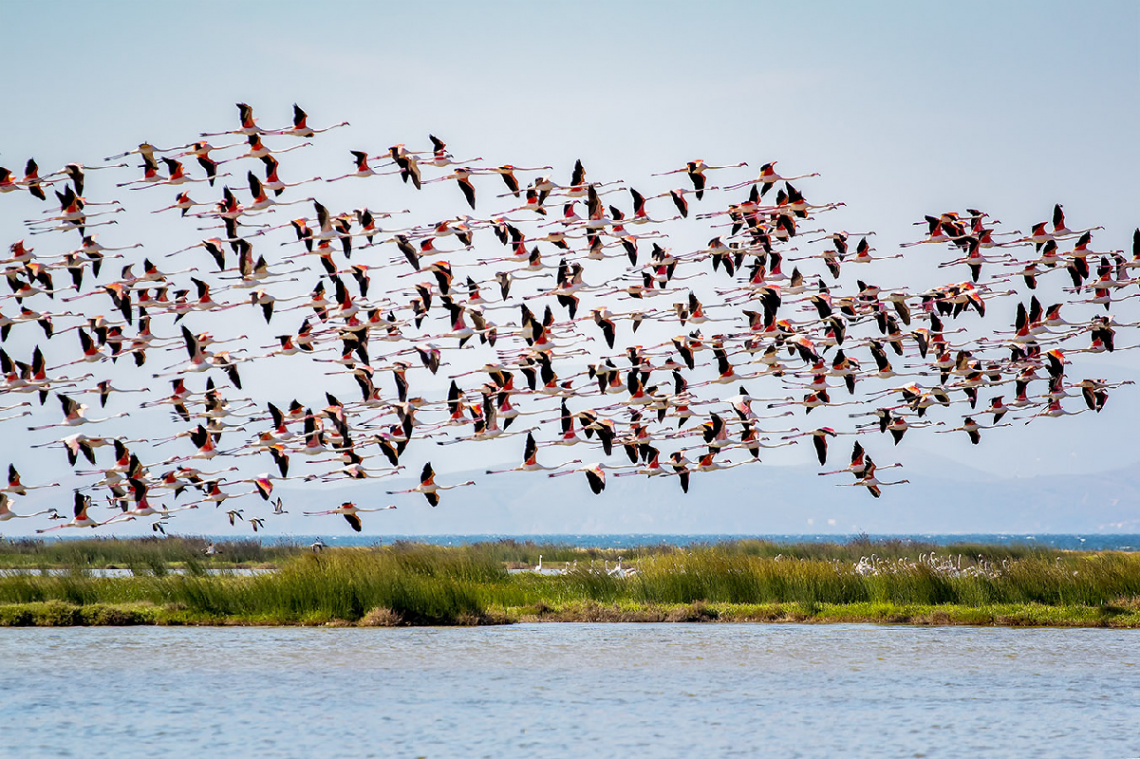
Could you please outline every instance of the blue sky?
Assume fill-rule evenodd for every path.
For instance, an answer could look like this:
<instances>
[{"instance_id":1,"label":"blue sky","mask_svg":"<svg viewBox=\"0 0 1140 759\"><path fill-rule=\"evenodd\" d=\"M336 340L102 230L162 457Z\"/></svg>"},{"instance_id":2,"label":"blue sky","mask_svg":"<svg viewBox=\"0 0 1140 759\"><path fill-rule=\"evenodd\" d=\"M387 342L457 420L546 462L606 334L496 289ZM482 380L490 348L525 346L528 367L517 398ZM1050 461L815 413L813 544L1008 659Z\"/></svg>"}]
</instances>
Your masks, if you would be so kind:
<instances>
[{"instance_id":1,"label":"blue sky","mask_svg":"<svg viewBox=\"0 0 1140 759\"><path fill-rule=\"evenodd\" d=\"M253 103L263 126L286 125L294 100L306 107L315 126L348 119L354 126L322 136L319 156L300 151L287 166L290 177L347 172L351 147L381 152L393 142L425 143L428 131L445 137L454 153L525 165L552 164L564 182L575 159L581 157L595 180L637 179L699 157L713 163L780 161L780 169L824 175L803 186L810 198L847 203L827 219L828 228L878 231L874 245L884 253L921 232L911 224L926 214L969 206L988 209L1008 230L1047 219L1054 203L1063 203L1072 226L1104 225L1096 249L1127 248L1140 218L1140 153L1135 136L1140 117L1140 6L1133 3L880 3L579 3L572 6L516 3L434 3L394 8L372 3L340 3L320 11L310 3L118 5L24 4L0 7L10 61L3 89L9 114L0 146L0 164L16 169L33 154L45 173L73 160L93 165L140 142L177 143L235 124L235 101ZM1105 414L1012 431L980 450L951 435L914 440L917 450L993 473L1024 476L1058 473L1081 475L1136 463L1131 434L1140 416L1135 389L1118 391ZM884 285L927 286L943 282L923 247L877 276ZM1098 361L1095 376L1132 377L1139 365L1133 352ZM448 532L437 513L400 516L405 531ZM168 222L146 217L132 228L149 245L163 244ZM18 237L27 206L0 214L0 229L8 239ZM437 184L424 200L455 213L455 199ZM696 233L673 244L698 246L706 240ZM805 451L772 462L799 464ZM863 497L844 488L828 498ZM574 520L561 514L559 531Z\"/></svg>"}]
</instances>

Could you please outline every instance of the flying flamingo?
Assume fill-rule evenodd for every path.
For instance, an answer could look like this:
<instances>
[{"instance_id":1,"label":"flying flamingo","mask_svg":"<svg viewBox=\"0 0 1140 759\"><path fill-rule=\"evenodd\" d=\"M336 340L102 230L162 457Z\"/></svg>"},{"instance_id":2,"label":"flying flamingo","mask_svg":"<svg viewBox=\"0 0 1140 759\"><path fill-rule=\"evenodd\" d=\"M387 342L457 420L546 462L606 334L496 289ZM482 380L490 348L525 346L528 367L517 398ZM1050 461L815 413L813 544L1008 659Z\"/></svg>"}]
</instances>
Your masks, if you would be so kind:
<instances>
[{"instance_id":1,"label":"flying flamingo","mask_svg":"<svg viewBox=\"0 0 1140 759\"><path fill-rule=\"evenodd\" d=\"M42 201L46 199L46 195L42 188L44 184L50 184L50 182L46 183L38 176L38 165L34 159L29 158L25 165L25 176L19 183L28 189L30 194Z\"/></svg>"},{"instance_id":2,"label":"flying flamingo","mask_svg":"<svg viewBox=\"0 0 1140 759\"><path fill-rule=\"evenodd\" d=\"M247 138L249 150L238 158L256 158L261 159L273 155L286 153L312 145L312 142L304 142L287 148L276 150L264 145L259 134L250 134Z\"/></svg>"},{"instance_id":3,"label":"flying flamingo","mask_svg":"<svg viewBox=\"0 0 1140 759\"><path fill-rule=\"evenodd\" d=\"M12 493L16 496L25 496L28 490L40 490L46 488L59 488L59 482L53 482L49 484L35 485L27 485L22 482L17 471L15 464L8 464L8 484L4 487L0 489L0 493Z\"/></svg>"},{"instance_id":4,"label":"flying flamingo","mask_svg":"<svg viewBox=\"0 0 1140 759\"><path fill-rule=\"evenodd\" d=\"M520 198L520 186L514 173L525 171L543 171L552 170L552 166L530 167L517 167L509 164L505 164L497 167L473 169L474 171L482 173L493 173L498 174L502 177L504 182L515 198Z\"/></svg>"},{"instance_id":5,"label":"flying flamingo","mask_svg":"<svg viewBox=\"0 0 1140 759\"><path fill-rule=\"evenodd\" d=\"M686 173L689 177L693 184L695 193L698 200L702 199L706 184L705 171L740 167L748 165L745 161L729 166L710 166L700 159L687 162L684 168L662 173L652 174L652 176L665 176L678 173Z\"/></svg>"},{"instance_id":6,"label":"flying flamingo","mask_svg":"<svg viewBox=\"0 0 1140 759\"><path fill-rule=\"evenodd\" d=\"M985 429L991 429L997 427L1007 427L1012 425L1007 424L982 425L969 416L963 418L963 423L961 426L945 430L936 430L936 433L943 434L955 432L966 432L972 444L976 445L980 443L980 430Z\"/></svg>"},{"instance_id":7,"label":"flying flamingo","mask_svg":"<svg viewBox=\"0 0 1140 759\"><path fill-rule=\"evenodd\" d=\"M350 152L353 157L356 168L354 172L325 180L329 182L334 182L353 177L360 177L379 176L383 174L376 171L368 165L369 155L366 151L351 150Z\"/></svg>"},{"instance_id":8,"label":"flying flamingo","mask_svg":"<svg viewBox=\"0 0 1140 759\"><path fill-rule=\"evenodd\" d=\"M464 167L457 167L457 169L451 174L427 180L423 183L430 183L455 179L457 182L471 208L475 210L475 189L471 181L471 176L473 172L468 168Z\"/></svg>"},{"instance_id":9,"label":"flying flamingo","mask_svg":"<svg viewBox=\"0 0 1140 759\"><path fill-rule=\"evenodd\" d=\"M295 103L293 105L293 123L291 127L277 130L269 130L264 133L273 134L288 135L303 138L311 138L317 134L329 131L333 129L349 125L349 121L344 121L325 128L315 129L307 125L308 114Z\"/></svg>"},{"instance_id":10,"label":"flying flamingo","mask_svg":"<svg viewBox=\"0 0 1140 759\"><path fill-rule=\"evenodd\" d=\"M436 507L439 502L439 491L453 489L466 486L475 485L475 481L471 480L454 485L446 486L437 485L434 481L435 474L430 461L423 466L420 478L420 484L410 489L399 491L387 491L388 494L414 493L422 493L432 507Z\"/></svg>"},{"instance_id":11,"label":"flying flamingo","mask_svg":"<svg viewBox=\"0 0 1140 759\"><path fill-rule=\"evenodd\" d=\"M298 186L302 184L313 182L323 181L319 176L297 182L289 183L282 182L279 178L277 172L279 163L271 154L260 158L265 166L266 179L262 181L262 185L267 189L273 191L278 197L284 192L285 188Z\"/></svg>"},{"instance_id":12,"label":"flying flamingo","mask_svg":"<svg viewBox=\"0 0 1140 759\"><path fill-rule=\"evenodd\" d=\"M605 473L604 469L606 465L599 463L595 463L567 470L549 473L548 477L556 477L563 476L575 473L579 471L585 473L591 491L596 495L600 494L605 489L606 481Z\"/></svg>"},{"instance_id":13,"label":"flying flamingo","mask_svg":"<svg viewBox=\"0 0 1140 759\"><path fill-rule=\"evenodd\" d=\"M103 422L128 415L127 411L122 412L106 417L98 419L88 419L85 415L88 408L87 404L82 404L67 396L57 392L65 418L63 422L59 423L28 427L29 430L35 431L57 427L77 426L83 424Z\"/></svg>"},{"instance_id":14,"label":"flying flamingo","mask_svg":"<svg viewBox=\"0 0 1140 759\"><path fill-rule=\"evenodd\" d=\"M429 134L429 138L433 145L433 149L432 158L422 162L427 164L442 168L450 165L472 163L483 160L481 156L477 157L460 160L455 160L451 154L446 150L446 143L433 135Z\"/></svg>"},{"instance_id":15,"label":"flying flamingo","mask_svg":"<svg viewBox=\"0 0 1140 759\"><path fill-rule=\"evenodd\" d=\"M205 141L200 141L191 144L191 150L177 154L175 158L193 155L198 163L205 171L208 183L212 188L219 175L217 170L219 165L238 159L234 158L221 160L213 159L209 153L214 150L223 150L231 147L235 147L244 144L239 142L234 144L216 147ZM219 176L228 176L226 173Z\"/></svg>"},{"instance_id":16,"label":"flying flamingo","mask_svg":"<svg viewBox=\"0 0 1140 759\"><path fill-rule=\"evenodd\" d=\"M164 153L182 149L189 146L185 145L169 148L159 148L149 143L144 142L139 144L137 148L126 151L123 153L107 157L102 160L107 161L119 160L132 155L140 155L146 160L153 162L155 153Z\"/></svg>"},{"instance_id":17,"label":"flying flamingo","mask_svg":"<svg viewBox=\"0 0 1140 759\"><path fill-rule=\"evenodd\" d=\"M873 497L878 498L881 496L881 487L886 486L904 484L909 483L909 480L905 479L892 482L885 482L878 480L875 474L876 467L870 457L866 457L866 465L861 476L855 482L847 484L842 484L837 486L860 487L865 487Z\"/></svg>"},{"instance_id":18,"label":"flying flamingo","mask_svg":"<svg viewBox=\"0 0 1140 759\"><path fill-rule=\"evenodd\" d=\"M7 493L0 493L0 522L6 521L19 518L30 518L49 513L56 514L58 509L50 508L28 514L17 514L11 511L10 506L10 499Z\"/></svg>"},{"instance_id":19,"label":"flying flamingo","mask_svg":"<svg viewBox=\"0 0 1140 759\"><path fill-rule=\"evenodd\" d=\"M354 531L361 532L362 528L362 524L358 514L366 512L375 512L396 509L396 505L391 505L379 508L360 508L350 501L346 501L336 508L330 510L315 512L304 512L305 515L324 515L339 514L343 515Z\"/></svg>"},{"instance_id":20,"label":"flying flamingo","mask_svg":"<svg viewBox=\"0 0 1140 759\"><path fill-rule=\"evenodd\" d=\"M817 473L821 476L827 476L836 474L851 473L858 479L863 475L867 468L868 458L864 449L860 442L856 440L853 445L849 466L839 470ZM902 467L901 463L888 464L878 468L884 469Z\"/></svg>"},{"instance_id":21,"label":"flying flamingo","mask_svg":"<svg viewBox=\"0 0 1140 759\"><path fill-rule=\"evenodd\" d=\"M239 110L239 116L241 125L239 129L213 133L201 133L202 137L218 136L228 134L236 134L248 136L255 136L264 132L257 126L252 107L244 102L240 102L235 105Z\"/></svg>"},{"instance_id":22,"label":"flying flamingo","mask_svg":"<svg viewBox=\"0 0 1140 759\"><path fill-rule=\"evenodd\" d=\"M64 524L49 528L39 529L36 532L40 534L59 529L71 528L98 527L101 523L88 516L87 512L92 503L92 498L76 490L74 493L74 516L72 520Z\"/></svg>"},{"instance_id":23,"label":"flying flamingo","mask_svg":"<svg viewBox=\"0 0 1140 759\"><path fill-rule=\"evenodd\" d=\"M774 167L777 161L773 161L763 165L760 170L760 173L757 179L744 182L726 187L727 190L733 190L752 185L761 185L760 198L770 190L772 186L781 181L786 182L805 178L821 176L816 172L797 176L785 177L778 174Z\"/></svg>"},{"instance_id":24,"label":"flying flamingo","mask_svg":"<svg viewBox=\"0 0 1140 759\"><path fill-rule=\"evenodd\" d=\"M523 464L513 468L498 470L486 470L486 474L495 474L516 471L536 471L560 469L561 466L553 467L548 467L537 463L537 457L538 447L532 432L528 432L524 454L524 459ZM564 466L582 463L580 459L567 462Z\"/></svg>"}]
</instances>

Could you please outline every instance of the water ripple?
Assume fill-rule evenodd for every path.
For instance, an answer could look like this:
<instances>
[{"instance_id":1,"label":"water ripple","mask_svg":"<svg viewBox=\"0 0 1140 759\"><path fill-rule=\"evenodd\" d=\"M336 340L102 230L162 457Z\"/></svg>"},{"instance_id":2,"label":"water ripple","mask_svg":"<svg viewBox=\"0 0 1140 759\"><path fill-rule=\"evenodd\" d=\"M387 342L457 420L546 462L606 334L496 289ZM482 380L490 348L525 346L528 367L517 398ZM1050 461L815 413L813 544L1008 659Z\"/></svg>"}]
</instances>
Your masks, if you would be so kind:
<instances>
[{"instance_id":1,"label":"water ripple","mask_svg":"<svg viewBox=\"0 0 1140 759\"><path fill-rule=\"evenodd\" d=\"M0 756L412 756L576 756L630 753L658 756L953 756L1022 757L1028 754L1128 756L1137 752L1132 729L1140 713L1135 693L1140 692L1140 639L1135 631L890 627L886 626L537 624L495 628L341 629L255 628L128 628L8 629L0 633L0 708L6 717Z\"/></svg>"}]
</instances>

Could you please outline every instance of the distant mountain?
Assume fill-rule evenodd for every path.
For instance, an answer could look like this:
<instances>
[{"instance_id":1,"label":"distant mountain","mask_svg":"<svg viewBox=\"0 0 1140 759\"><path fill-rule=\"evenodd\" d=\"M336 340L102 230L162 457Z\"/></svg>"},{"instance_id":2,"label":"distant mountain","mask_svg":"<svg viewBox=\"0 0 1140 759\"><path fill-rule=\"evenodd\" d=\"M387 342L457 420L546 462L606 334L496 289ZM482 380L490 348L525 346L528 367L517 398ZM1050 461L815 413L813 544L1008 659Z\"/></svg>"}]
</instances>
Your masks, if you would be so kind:
<instances>
[{"instance_id":1,"label":"distant mountain","mask_svg":"<svg viewBox=\"0 0 1140 759\"><path fill-rule=\"evenodd\" d=\"M616 477L610 473L604 494L593 496L582 473L551 481L541 473L513 473L489 476L478 472L459 472L436 478L443 484L475 478L479 485L443 493L440 505L433 510L421 495L386 496L376 483L336 488L321 509L347 499L370 505L398 504L398 510L365 518L366 529L400 534L477 533L547 534L556 533L855 533L1027 533L1140 532L1140 468L1128 467L1100 473L1004 478L939 457L911 451L904 468L880 469L880 480L910 479L909 484L883 488L882 498L875 499L861 487L835 487L854 481L852 475L817 476L820 466L770 466L755 463L719 472L693 475L689 495L682 494L677 477ZM315 529L314 518L290 520L291 529L308 533ZM385 481L383 490L414 486L412 478ZM278 491L290 503L289 490L283 486ZM843 461L826 468L842 468Z\"/></svg>"},{"instance_id":2,"label":"distant mountain","mask_svg":"<svg viewBox=\"0 0 1140 759\"><path fill-rule=\"evenodd\" d=\"M339 483L316 490L291 489L288 482L279 482L272 495L282 497L289 514L265 520L267 534L351 534L348 524L339 516L307 517L301 512L329 509L348 499L368 508L396 504L397 510L362 515L365 533L384 535L495 534L807 534L1052 533L1140 533L1140 467L1131 466L1093 473L1001 477L913 447L907 450L903 468L879 469L881 480L910 479L910 484L883 488L882 498L875 499L861 487L836 487L854 481L850 475L817 476L818 471L845 466L844 456L833 455L827 466L750 464L718 472L693 475L689 495L682 494L677 477L608 477L606 491L593 496L582 473L552 480L541 473L484 474L482 470L441 474L436 480L444 485L476 478L478 485L442 493L440 506L432 508L420 494L388 495L384 492L413 486L415 477ZM253 496L182 513L169 525L180 534L217 533L219 512L238 507L248 517L268 514L270 506ZM41 520L15 520L2 524L0 535L30 535ZM114 534L152 534L148 522L117 527ZM239 521L232 530L236 538L251 532L247 522ZM29 511L34 505L31 494L20 510ZM64 537L80 536L79 530L66 530Z\"/></svg>"}]
</instances>

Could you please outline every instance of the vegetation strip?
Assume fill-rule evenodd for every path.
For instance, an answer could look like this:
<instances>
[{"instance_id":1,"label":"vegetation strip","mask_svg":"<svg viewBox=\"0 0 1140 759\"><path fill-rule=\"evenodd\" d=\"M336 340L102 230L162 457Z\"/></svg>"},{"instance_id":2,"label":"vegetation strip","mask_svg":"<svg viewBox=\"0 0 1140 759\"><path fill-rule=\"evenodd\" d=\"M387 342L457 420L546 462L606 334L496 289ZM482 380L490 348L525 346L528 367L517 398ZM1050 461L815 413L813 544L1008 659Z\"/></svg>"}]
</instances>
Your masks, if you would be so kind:
<instances>
[{"instance_id":1,"label":"vegetation strip","mask_svg":"<svg viewBox=\"0 0 1140 759\"><path fill-rule=\"evenodd\" d=\"M408 543L374 547L329 549L316 553L301 545L261 549L257 544L220 544L210 556L193 540L21 541L0 544L0 604L0 625L323 625L368 626L502 624L521 622L866 622L932 625L1093 626L1140 628L1140 554L1114 552L1073 552L1010 546L930 546L903 542L781 545L750 540L684 548L656 546L626 550L618 551L502 541L461 547L445 547ZM276 570L253 576L207 572L222 567L255 565ZM112 566L128 568L131 576L105 577L91 571Z\"/></svg>"}]
</instances>

